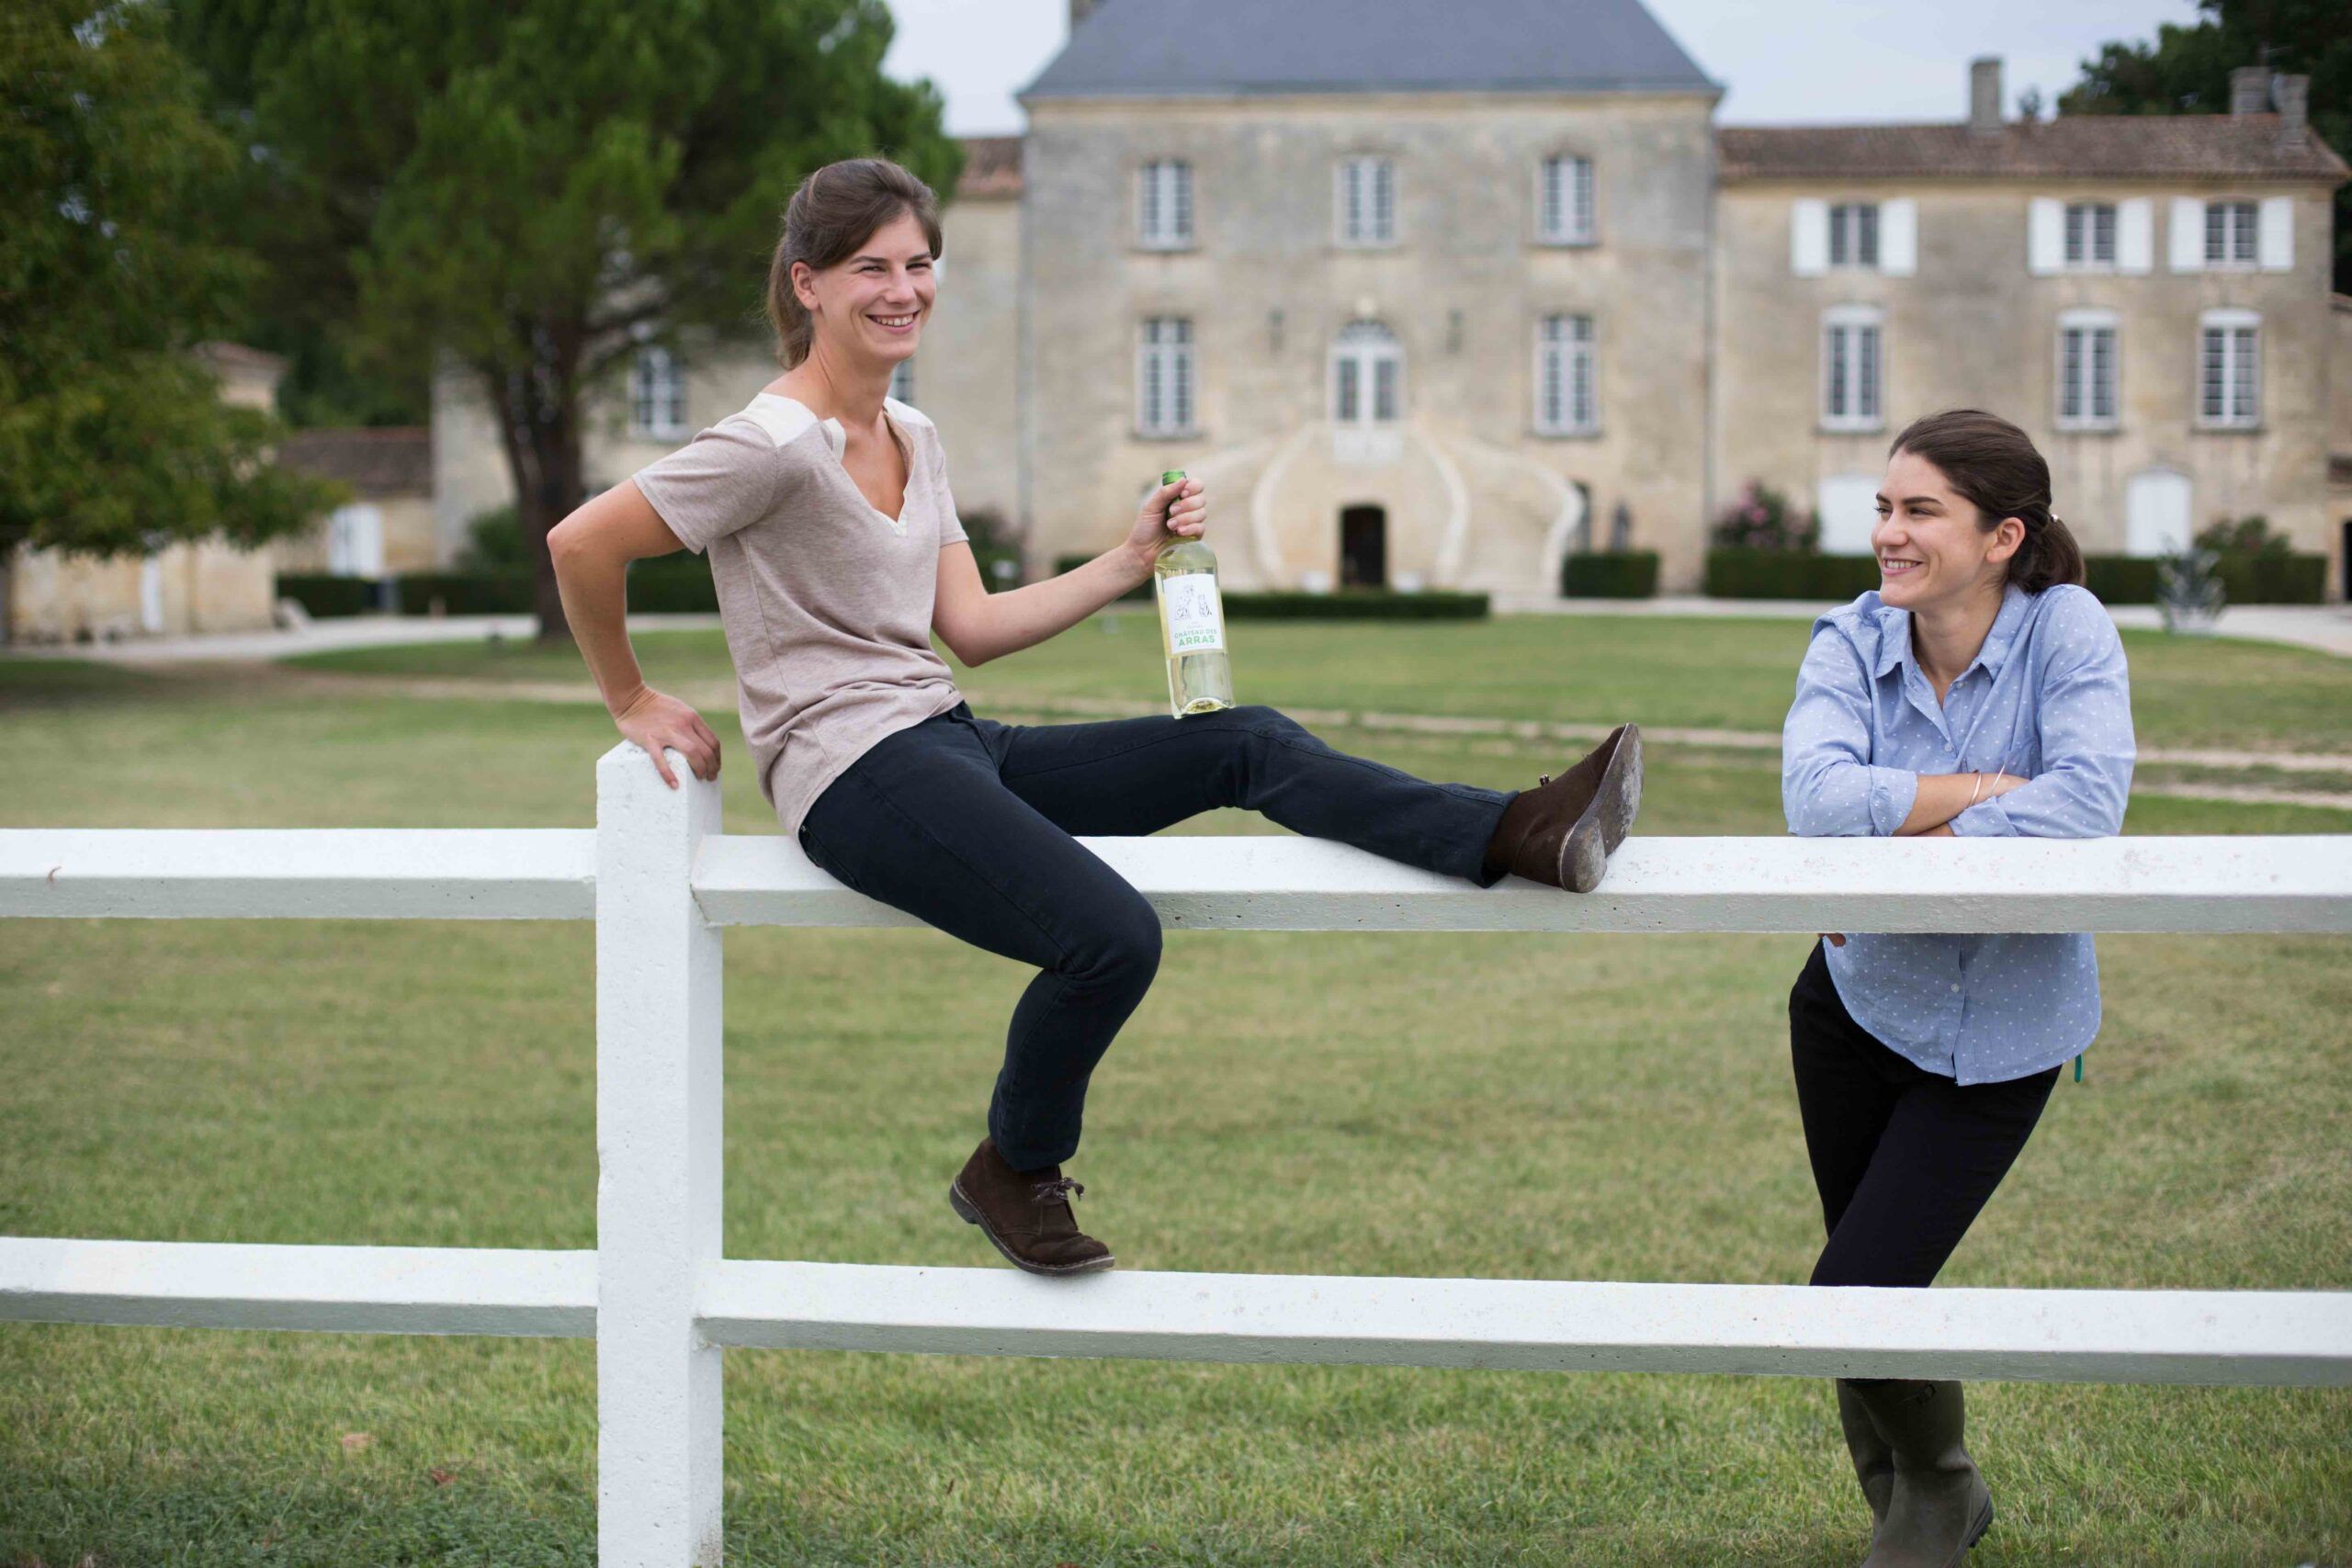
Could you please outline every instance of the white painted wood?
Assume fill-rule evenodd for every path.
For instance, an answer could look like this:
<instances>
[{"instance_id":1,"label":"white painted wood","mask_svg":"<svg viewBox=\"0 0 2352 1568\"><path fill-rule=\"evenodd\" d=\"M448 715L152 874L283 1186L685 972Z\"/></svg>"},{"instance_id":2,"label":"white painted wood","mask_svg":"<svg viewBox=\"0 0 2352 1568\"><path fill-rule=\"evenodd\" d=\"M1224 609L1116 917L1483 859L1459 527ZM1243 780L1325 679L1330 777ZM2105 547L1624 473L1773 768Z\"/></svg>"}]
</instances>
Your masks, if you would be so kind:
<instances>
[{"instance_id":1,"label":"white painted wood","mask_svg":"<svg viewBox=\"0 0 2352 1568\"><path fill-rule=\"evenodd\" d=\"M728 1346L1030 1356L1088 1356L1262 1363L1303 1362L1553 1371L1611 1371L2335 1386L2352 1384L2352 1293L1859 1288L1110 1272L1068 1280L1040 1280L1011 1270L729 1261L718 1265L705 1295L704 1333Z\"/></svg>"},{"instance_id":2,"label":"white painted wood","mask_svg":"<svg viewBox=\"0 0 2352 1568\"><path fill-rule=\"evenodd\" d=\"M2287 195L2264 197L2259 204L2257 238L2259 268L2265 271L2289 271L2293 267L2293 219L2294 198Z\"/></svg>"},{"instance_id":3,"label":"white painted wood","mask_svg":"<svg viewBox=\"0 0 2352 1568\"><path fill-rule=\"evenodd\" d=\"M595 1333L595 1254L584 1251L252 1245L0 1237L0 1321L352 1332L585 1337Z\"/></svg>"},{"instance_id":4,"label":"white painted wood","mask_svg":"<svg viewBox=\"0 0 2352 1568\"><path fill-rule=\"evenodd\" d=\"M1896 197L1880 203L1879 237L1880 271L1886 276L1913 276L1917 269L1917 202L1914 198Z\"/></svg>"},{"instance_id":5,"label":"white painted wood","mask_svg":"<svg viewBox=\"0 0 2352 1568\"><path fill-rule=\"evenodd\" d=\"M0 917L588 919L594 913L594 835L582 829L0 829Z\"/></svg>"},{"instance_id":6,"label":"white painted wood","mask_svg":"<svg viewBox=\"0 0 2352 1568\"><path fill-rule=\"evenodd\" d=\"M1799 276L1812 276L1825 274L1828 264L1828 203L1818 198L1799 198L1792 203L1792 273Z\"/></svg>"},{"instance_id":7,"label":"white painted wood","mask_svg":"<svg viewBox=\"0 0 2352 1568\"><path fill-rule=\"evenodd\" d=\"M2045 276L2059 273L2064 267L2064 203L2055 197L2035 197L2029 204L2029 272L2033 275Z\"/></svg>"},{"instance_id":8,"label":"white painted wood","mask_svg":"<svg viewBox=\"0 0 2352 1568\"><path fill-rule=\"evenodd\" d=\"M2152 198L2132 197L2118 203L2117 270L2123 275L2148 275L2153 269L2154 242L2154 214Z\"/></svg>"},{"instance_id":9,"label":"white painted wood","mask_svg":"<svg viewBox=\"0 0 2352 1568\"><path fill-rule=\"evenodd\" d=\"M697 845L720 827L719 786L695 780L679 752L668 753L679 787L666 786L644 750L624 742L599 761L596 849L596 1015L597 1019L599 1559L608 1568L712 1568L721 1561L722 1407L721 1350L705 1341L695 1326L695 1290L720 1253L722 1149L721 937L697 912L688 881Z\"/></svg>"},{"instance_id":10,"label":"white painted wood","mask_svg":"<svg viewBox=\"0 0 2352 1568\"><path fill-rule=\"evenodd\" d=\"M2168 247L2170 270L2175 273L2199 272L2204 269L2205 205L2201 199L2190 197L2174 197L2170 205Z\"/></svg>"},{"instance_id":11,"label":"white painted wood","mask_svg":"<svg viewBox=\"0 0 2352 1568\"><path fill-rule=\"evenodd\" d=\"M1876 497L1883 475L1871 473L1823 474L1816 484L1816 510L1819 530L1818 547L1823 554L1848 556L1871 556L1873 552L1871 538L1878 522Z\"/></svg>"},{"instance_id":12,"label":"white painted wood","mask_svg":"<svg viewBox=\"0 0 2352 1568\"><path fill-rule=\"evenodd\" d=\"M2131 475L2126 485L2127 552L2134 557L2152 558L2186 550L2191 539L2192 482L2187 475L2166 468L2151 468Z\"/></svg>"},{"instance_id":13,"label":"white painted wood","mask_svg":"<svg viewBox=\"0 0 2352 1568\"><path fill-rule=\"evenodd\" d=\"M1335 843L1295 837L1168 837L1085 840L1087 846L1147 895L1170 929L1628 931L2352 931L2352 836L2052 839L1633 838L1619 851L1600 890L1579 897L1514 878L1490 890ZM836 884L781 835L707 839L695 868L695 895L707 918L718 925L894 926L918 923Z\"/></svg>"}]
</instances>

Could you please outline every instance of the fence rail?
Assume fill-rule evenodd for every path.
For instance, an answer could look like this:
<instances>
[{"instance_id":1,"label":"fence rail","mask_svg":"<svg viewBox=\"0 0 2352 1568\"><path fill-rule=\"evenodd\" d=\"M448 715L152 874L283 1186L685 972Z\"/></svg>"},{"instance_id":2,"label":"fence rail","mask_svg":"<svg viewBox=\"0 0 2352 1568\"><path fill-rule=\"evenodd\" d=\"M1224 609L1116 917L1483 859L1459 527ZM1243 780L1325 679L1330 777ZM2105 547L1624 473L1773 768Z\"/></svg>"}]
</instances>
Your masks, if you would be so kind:
<instances>
[{"instance_id":1,"label":"fence rail","mask_svg":"<svg viewBox=\"0 0 2352 1568\"><path fill-rule=\"evenodd\" d=\"M718 1563L720 1540L720 1357L725 1347L1577 1370L1978 1377L2147 1382L2352 1385L2352 1292L1812 1289L1781 1286L1119 1273L1049 1281L999 1269L939 1269L722 1259L719 1253L721 932L728 925L883 926L912 922L834 884L779 836L721 836L715 784L662 785L642 752L624 744L599 761L595 830L0 830L0 918L595 919L597 925L598 1248L587 1251L280 1246L0 1237L0 1320L375 1332L594 1337L599 1341L599 1561L633 1568ZM2352 931L2352 837L1963 840L1641 839L1625 845L1600 892L1581 899L1518 883L1486 891L1325 842L1270 837L1089 840L1176 929L1424 931Z\"/></svg>"}]
</instances>

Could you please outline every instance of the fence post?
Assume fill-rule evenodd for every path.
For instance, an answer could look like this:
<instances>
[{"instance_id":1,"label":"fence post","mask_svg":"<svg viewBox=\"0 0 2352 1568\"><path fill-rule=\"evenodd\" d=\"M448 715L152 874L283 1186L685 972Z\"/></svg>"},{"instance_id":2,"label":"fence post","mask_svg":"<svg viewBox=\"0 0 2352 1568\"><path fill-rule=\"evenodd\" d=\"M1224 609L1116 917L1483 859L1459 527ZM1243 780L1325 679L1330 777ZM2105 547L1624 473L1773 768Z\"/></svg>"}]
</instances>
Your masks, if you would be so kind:
<instances>
[{"instance_id":1,"label":"fence post","mask_svg":"<svg viewBox=\"0 0 2352 1568\"><path fill-rule=\"evenodd\" d=\"M719 787L695 780L677 751L668 753L680 787L666 786L643 750L626 742L602 757L597 769L596 964L597 1094L598 1562L605 1568L717 1568L722 1554L722 1351L701 1339L695 1322L697 1290L722 1250L722 960L720 931L701 919L689 881L698 843L719 829Z\"/></svg>"}]
</instances>

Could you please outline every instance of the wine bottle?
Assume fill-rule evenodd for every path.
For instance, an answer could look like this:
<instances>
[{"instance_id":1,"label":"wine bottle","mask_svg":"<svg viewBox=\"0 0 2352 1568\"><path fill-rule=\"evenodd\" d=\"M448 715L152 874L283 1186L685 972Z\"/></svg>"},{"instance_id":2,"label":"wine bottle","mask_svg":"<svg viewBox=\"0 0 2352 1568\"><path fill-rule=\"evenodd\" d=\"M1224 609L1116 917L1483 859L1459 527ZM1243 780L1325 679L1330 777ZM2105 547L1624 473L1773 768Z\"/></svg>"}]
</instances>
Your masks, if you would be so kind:
<instances>
[{"instance_id":1,"label":"wine bottle","mask_svg":"<svg viewBox=\"0 0 2352 1568\"><path fill-rule=\"evenodd\" d=\"M1167 661L1171 713L1179 718L1235 706L1215 553L1202 538L1179 536L1162 545L1152 568ZM1162 487L1178 483L1186 477L1182 470L1169 470L1161 476Z\"/></svg>"}]
</instances>

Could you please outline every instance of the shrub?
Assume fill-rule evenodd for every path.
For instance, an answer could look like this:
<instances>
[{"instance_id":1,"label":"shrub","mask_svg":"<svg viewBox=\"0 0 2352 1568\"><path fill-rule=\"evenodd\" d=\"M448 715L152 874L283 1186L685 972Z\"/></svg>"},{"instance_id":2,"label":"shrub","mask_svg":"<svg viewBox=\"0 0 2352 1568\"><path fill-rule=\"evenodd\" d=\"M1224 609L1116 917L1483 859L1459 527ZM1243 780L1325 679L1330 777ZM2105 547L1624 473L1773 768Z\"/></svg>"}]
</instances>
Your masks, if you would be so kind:
<instances>
[{"instance_id":1,"label":"shrub","mask_svg":"<svg viewBox=\"0 0 2352 1568\"><path fill-rule=\"evenodd\" d=\"M2219 552L2217 571L2230 604L2313 604L2324 603L2326 557L2275 551L2266 547L2253 553ZM2086 574L2089 590L2105 603L2112 604L2156 603L2159 562L2154 558L2107 555L2086 557Z\"/></svg>"},{"instance_id":2,"label":"shrub","mask_svg":"<svg viewBox=\"0 0 2352 1568\"><path fill-rule=\"evenodd\" d=\"M1560 588L1562 596L1634 599L1652 597L1657 594L1659 558L1654 550L1571 555L1563 560Z\"/></svg>"},{"instance_id":3,"label":"shrub","mask_svg":"<svg viewBox=\"0 0 2352 1568\"><path fill-rule=\"evenodd\" d=\"M468 542L458 552L454 564L456 570L469 574L509 575L528 570L529 563L522 539L516 508L512 503L477 513L468 521Z\"/></svg>"},{"instance_id":4,"label":"shrub","mask_svg":"<svg viewBox=\"0 0 2352 1568\"><path fill-rule=\"evenodd\" d=\"M1775 548L1717 548L1706 553L1703 591L1711 597L1743 599L1848 600L1879 586L1882 578L1874 558L1866 556L1828 556Z\"/></svg>"},{"instance_id":5,"label":"shrub","mask_svg":"<svg viewBox=\"0 0 2352 1568\"><path fill-rule=\"evenodd\" d=\"M274 597L292 598L313 618L359 615L372 608L379 595L379 581L365 578L315 574L280 574L275 580Z\"/></svg>"},{"instance_id":6,"label":"shrub","mask_svg":"<svg viewBox=\"0 0 2352 1568\"><path fill-rule=\"evenodd\" d=\"M534 607L533 578L526 572L482 574L455 572L413 572L394 577L398 611L404 615L431 615L436 600L447 615L472 615L529 613Z\"/></svg>"},{"instance_id":7,"label":"shrub","mask_svg":"<svg viewBox=\"0 0 2352 1568\"><path fill-rule=\"evenodd\" d=\"M2284 558L2291 553L2291 543L2285 535L2272 531L2265 515L2254 514L2236 520L2218 519L2196 536L2194 545L2222 556L2255 556Z\"/></svg>"},{"instance_id":8,"label":"shrub","mask_svg":"<svg viewBox=\"0 0 2352 1568\"><path fill-rule=\"evenodd\" d=\"M1790 552L1812 552L1817 547L1818 522L1816 514L1797 513L1781 492L1751 479L1737 500L1719 516L1711 532L1710 544L1718 548Z\"/></svg>"},{"instance_id":9,"label":"shrub","mask_svg":"<svg viewBox=\"0 0 2352 1568\"><path fill-rule=\"evenodd\" d=\"M1489 615L1489 599L1486 593L1441 591L1405 592L1382 589L1348 589L1328 593L1284 591L1227 592L1221 596L1228 620L1274 619L1481 619Z\"/></svg>"},{"instance_id":10,"label":"shrub","mask_svg":"<svg viewBox=\"0 0 2352 1568\"><path fill-rule=\"evenodd\" d=\"M639 559L629 564L627 586L627 607L634 613L715 613L719 606L707 558L685 550L664 556Z\"/></svg>"}]
</instances>

